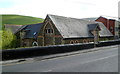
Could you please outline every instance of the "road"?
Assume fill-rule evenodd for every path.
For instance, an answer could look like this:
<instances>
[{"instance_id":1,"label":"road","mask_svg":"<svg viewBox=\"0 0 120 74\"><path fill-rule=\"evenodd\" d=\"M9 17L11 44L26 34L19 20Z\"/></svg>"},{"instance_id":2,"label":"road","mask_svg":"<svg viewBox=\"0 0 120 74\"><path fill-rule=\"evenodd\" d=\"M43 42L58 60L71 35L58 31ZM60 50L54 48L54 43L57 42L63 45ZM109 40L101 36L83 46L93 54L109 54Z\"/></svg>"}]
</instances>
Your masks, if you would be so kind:
<instances>
[{"instance_id":1,"label":"road","mask_svg":"<svg viewBox=\"0 0 120 74\"><path fill-rule=\"evenodd\" d=\"M6 72L118 72L118 46L110 48L103 49L105 48L100 48L105 50L102 50L96 51L84 53L68 56L61 57L57 58L49 59L47 60L35 61L24 63L17 63L10 65L4 65L2 68L4 69L1 71Z\"/></svg>"}]
</instances>

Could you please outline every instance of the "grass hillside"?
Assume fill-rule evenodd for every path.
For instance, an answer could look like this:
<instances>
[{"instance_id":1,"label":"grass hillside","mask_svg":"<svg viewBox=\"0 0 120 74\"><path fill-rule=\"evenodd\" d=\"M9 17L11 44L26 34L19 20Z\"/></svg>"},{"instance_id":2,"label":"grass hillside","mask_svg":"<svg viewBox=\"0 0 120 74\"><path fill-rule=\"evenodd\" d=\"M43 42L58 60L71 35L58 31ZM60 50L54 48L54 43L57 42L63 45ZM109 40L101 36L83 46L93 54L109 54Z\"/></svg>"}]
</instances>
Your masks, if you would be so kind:
<instances>
[{"instance_id":1,"label":"grass hillside","mask_svg":"<svg viewBox=\"0 0 120 74\"><path fill-rule=\"evenodd\" d=\"M10 24L23 25L32 24L39 23L43 22L43 19L42 18L38 18L29 16L15 15L2 15L2 25L6 24Z\"/></svg>"}]
</instances>

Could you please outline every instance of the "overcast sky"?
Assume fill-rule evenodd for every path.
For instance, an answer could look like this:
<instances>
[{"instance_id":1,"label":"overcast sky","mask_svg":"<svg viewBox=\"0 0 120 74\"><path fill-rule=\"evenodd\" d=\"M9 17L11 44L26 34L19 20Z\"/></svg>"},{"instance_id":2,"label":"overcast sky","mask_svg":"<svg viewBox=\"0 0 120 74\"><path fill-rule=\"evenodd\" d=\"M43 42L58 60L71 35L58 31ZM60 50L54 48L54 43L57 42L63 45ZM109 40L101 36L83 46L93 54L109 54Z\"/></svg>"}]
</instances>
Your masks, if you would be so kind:
<instances>
[{"instance_id":1,"label":"overcast sky","mask_svg":"<svg viewBox=\"0 0 120 74\"><path fill-rule=\"evenodd\" d=\"M96 17L97 17L101 15L111 16L116 17L118 16L118 4L119 0L0 0L0 14L16 14L29 16L45 18L46 15L49 14L59 15L64 16L78 18Z\"/></svg>"}]
</instances>

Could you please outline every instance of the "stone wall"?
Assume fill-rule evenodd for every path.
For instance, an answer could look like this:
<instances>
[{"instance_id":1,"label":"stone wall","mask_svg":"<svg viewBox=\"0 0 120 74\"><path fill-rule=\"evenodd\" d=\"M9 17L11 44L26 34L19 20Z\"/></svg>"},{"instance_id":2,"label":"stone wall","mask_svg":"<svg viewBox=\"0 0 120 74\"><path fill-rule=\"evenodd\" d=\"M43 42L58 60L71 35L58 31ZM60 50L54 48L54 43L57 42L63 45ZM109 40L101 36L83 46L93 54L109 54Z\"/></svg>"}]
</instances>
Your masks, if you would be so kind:
<instances>
[{"instance_id":1,"label":"stone wall","mask_svg":"<svg viewBox=\"0 0 120 74\"><path fill-rule=\"evenodd\" d=\"M39 35L37 39L39 46L53 45L57 45L62 44L62 36L61 35L53 23L49 17L47 17L44 22L43 24L44 24L41 30L40 31ZM46 29L52 29L53 32L51 33L46 34L45 31L46 33Z\"/></svg>"}]
</instances>

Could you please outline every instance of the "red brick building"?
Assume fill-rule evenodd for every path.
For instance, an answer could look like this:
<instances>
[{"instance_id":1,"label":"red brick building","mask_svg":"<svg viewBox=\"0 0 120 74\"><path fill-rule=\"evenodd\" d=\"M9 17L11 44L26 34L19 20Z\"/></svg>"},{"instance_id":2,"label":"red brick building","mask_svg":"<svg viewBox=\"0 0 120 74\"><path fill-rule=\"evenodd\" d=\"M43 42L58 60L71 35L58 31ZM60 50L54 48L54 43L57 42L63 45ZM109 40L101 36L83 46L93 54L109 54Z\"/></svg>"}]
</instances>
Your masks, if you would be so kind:
<instances>
[{"instance_id":1,"label":"red brick building","mask_svg":"<svg viewBox=\"0 0 120 74\"><path fill-rule=\"evenodd\" d=\"M119 25L120 21L118 21L118 18L114 17L104 16L101 16L95 20L96 21L101 22L108 28L106 29L110 29L109 30L115 37L116 38L120 37L119 36Z\"/></svg>"}]
</instances>

